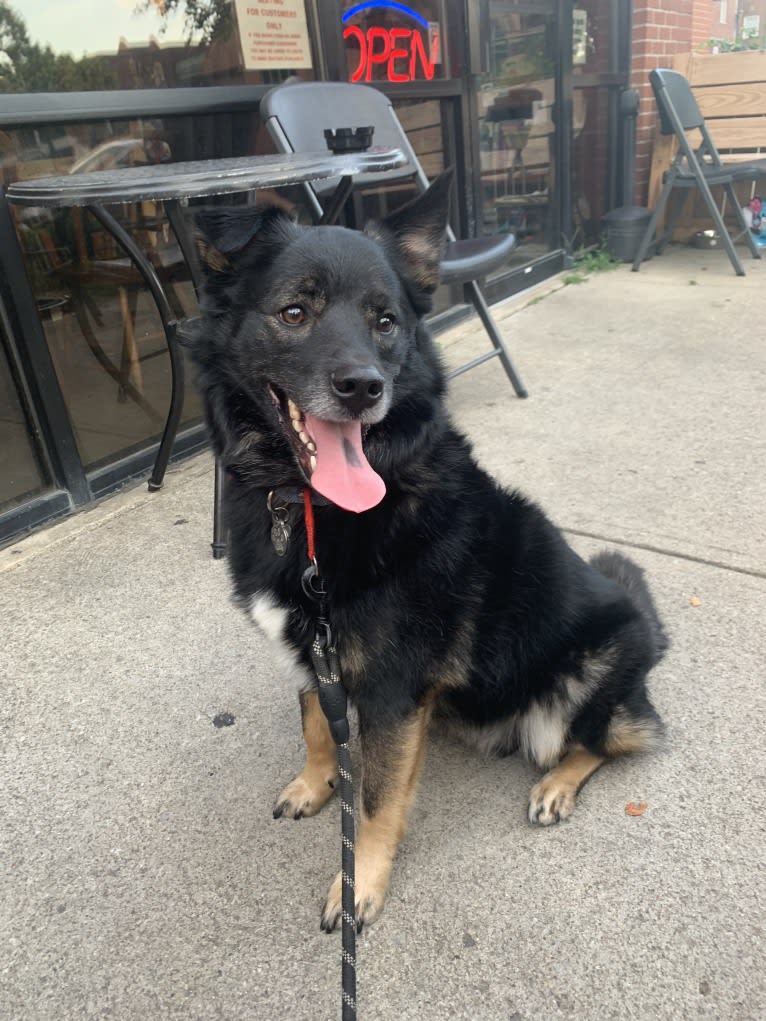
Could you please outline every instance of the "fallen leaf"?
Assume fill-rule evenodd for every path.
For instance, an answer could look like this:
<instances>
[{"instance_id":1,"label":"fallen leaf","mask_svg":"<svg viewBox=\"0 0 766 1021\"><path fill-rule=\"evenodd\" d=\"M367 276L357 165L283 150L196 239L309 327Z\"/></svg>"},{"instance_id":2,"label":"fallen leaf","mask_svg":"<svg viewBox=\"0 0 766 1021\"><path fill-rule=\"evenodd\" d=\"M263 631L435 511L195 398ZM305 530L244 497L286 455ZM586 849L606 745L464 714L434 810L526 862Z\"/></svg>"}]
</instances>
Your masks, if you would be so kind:
<instances>
[{"instance_id":1,"label":"fallen leaf","mask_svg":"<svg viewBox=\"0 0 766 1021\"><path fill-rule=\"evenodd\" d=\"M691 597L689 601L691 606L701 606L701 599L696 595Z\"/></svg>"},{"instance_id":2,"label":"fallen leaf","mask_svg":"<svg viewBox=\"0 0 766 1021\"><path fill-rule=\"evenodd\" d=\"M635 817L642 816L648 807L648 803L644 800L639 803L635 802L629 802L625 807L625 813L630 816Z\"/></svg>"}]
</instances>

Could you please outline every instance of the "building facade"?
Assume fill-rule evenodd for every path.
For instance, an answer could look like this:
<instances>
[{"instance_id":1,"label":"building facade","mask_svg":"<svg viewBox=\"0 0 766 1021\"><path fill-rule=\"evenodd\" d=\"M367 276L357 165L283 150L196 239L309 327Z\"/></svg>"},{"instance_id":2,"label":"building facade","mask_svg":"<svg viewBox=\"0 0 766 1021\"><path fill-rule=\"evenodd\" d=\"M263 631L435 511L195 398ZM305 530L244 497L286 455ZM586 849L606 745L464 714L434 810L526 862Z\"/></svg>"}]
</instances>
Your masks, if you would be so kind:
<instances>
[{"instance_id":1,"label":"building facade","mask_svg":"<svg viewBox=\"0 0 766 1021\"><path fill-rule=\"evenodd\" d=\"M513 231L519 242L509 262L486 285L491 301L506 297L561 269L573 252L598 242L602 215L622 202L620 93L632 83L643 90L649 62L665 56L665 43L691 46L693 0L456 0L423 0L407 4L382 0L224 0L208 5L195 26L183 0L146 0L142 16L123 29L121 0L93 0L93 24L53 25L67 6L42 0L0 0L0 89L5 93L0 116L0 162L3 182L140 164L258 154L271 151L257 111L265 91L289 79L362 81L388 93L429 176L452 164L456 167L455 227L464 235ZM0 195L0 542L76 509L149 472L169 400L169 364L162 332L150 295L112 238L82 210L14 209ZM178 316L194 315L196 304L189 276L159 204L144 203L112 210L154 261ZM199 402L190 386L175 455L199 450L206 443ZM351 226L409 197L383 187L357 195L347 215ZM460 315L462 294L443 287L437 297L435 326ZM307 216L300 190L283 189L254 199L277 202ZM645 124L639 127L639 178L645 158ZM641 118L653 117L646 99Z\"/></svg>"}]
</instances>

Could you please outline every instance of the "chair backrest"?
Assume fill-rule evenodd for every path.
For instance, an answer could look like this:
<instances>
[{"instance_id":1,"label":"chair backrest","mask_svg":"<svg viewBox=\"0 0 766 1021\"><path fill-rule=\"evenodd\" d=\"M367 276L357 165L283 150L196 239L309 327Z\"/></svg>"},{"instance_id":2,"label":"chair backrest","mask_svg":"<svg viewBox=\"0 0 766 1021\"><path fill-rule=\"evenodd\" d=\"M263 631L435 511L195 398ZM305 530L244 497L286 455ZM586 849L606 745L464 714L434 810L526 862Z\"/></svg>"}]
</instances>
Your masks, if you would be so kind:
<instances>
[{"instance_id":1,"label":"chair backrest","mask_svg":"<svg viewBox=\"0 0 766 1021\"><path fill-rule=\"evenodd\" d=\"M259 106L260 116L279 152L309 152L327 150L324 129L375 127L371 146L396 147L403 151L409 162L390 172L361 174L355 180L355 185L367 187L415 178L422 189L428 184L427 179L388 98L378 90L369 86L338 82L298 82L275 87L264 96ZM322 212L315 195L330 195L338 184L336 179L312 183L306 194L315 196L312 204L315 212Z\"/></svg>"},{"instance_id":2,"label":"chair backrest","mask_svg":"<svg viewBox=\"0 0 766 1021\"><path fill-rule=\"evenodd\" d=\"M675 136L678 142L678 151L675 162L685 160L696 175L703 166L720 168L722 164L721 157L709 132L688 80L681 73L667 69L656 69L650 72L650 81L658 106L662 134ZM696 149L690 143L686 132L697 129L702 139Z\"/></svg>"},{"instance_id":3,"label":"chair backrest","mask_svg":"<svg viewBox=\"0 0 766 1021\"><path fill-rule=\"evenodd\" d=\"M654 69L649 76L659 111L661 133L665 135L677 135L678 133L674 120L684 131L703 128L705 122L688 81L681 73L667 69Z\"/></svg>"}]
</instances>

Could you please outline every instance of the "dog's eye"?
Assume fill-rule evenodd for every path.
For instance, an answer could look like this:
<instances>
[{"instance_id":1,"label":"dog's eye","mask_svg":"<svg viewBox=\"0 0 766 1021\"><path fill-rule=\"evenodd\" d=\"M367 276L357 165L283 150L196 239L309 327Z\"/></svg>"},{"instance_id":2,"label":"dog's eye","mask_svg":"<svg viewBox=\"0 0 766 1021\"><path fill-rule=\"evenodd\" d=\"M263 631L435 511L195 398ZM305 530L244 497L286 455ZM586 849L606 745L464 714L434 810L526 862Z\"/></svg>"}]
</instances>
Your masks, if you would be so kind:
<instances>
[{"instance_id":1,"label":"dog's eye","mask_svg":"<svg viewBox=\"0 0 766 1021\"><path fill-rule=\"evenodd\" d=\"M298 326L305 322L306 318L306 313L302 306L296 305L285 307L280 311L279 316L282 321L288 325L293 326Z\"/></svg>"},{"instance_id":2,"label":"dog's eye","mask_svg":"<svg viewBox=\"0 0 766 1021\"><path fill-rule=\"evenodd\" d=\"M377 323L377 331L382 334L390 334L394 329L396 321L392 314L385 314L379 316Z\"/></svg>"}]
</instances>

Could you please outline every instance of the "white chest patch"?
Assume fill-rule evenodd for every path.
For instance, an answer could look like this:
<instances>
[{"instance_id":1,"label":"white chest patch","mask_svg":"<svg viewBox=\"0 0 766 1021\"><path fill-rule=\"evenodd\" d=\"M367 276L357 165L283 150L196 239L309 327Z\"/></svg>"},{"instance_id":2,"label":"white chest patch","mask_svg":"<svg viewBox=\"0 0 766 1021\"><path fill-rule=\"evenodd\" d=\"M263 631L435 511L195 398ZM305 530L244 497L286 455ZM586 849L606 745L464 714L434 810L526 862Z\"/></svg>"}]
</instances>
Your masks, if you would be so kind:
<instances>
[{"instance_id":1,"label":"white chest patch","mask_svg":"<svg viewBox=\"0 0 766 1021\"><path fill-rule=\"evenodd\" d=\"M270 593L260 593L253 597L250 608L250 616L269 641L272 653L278 666L289 680L302 689L312 684L312 679L308 670L300 661L294 646L286 638L286 627L288 615L287 609L279 605Z\"/></svg>"},{"instance_id":2,"label":"white chest patch","mask_svg":"<svg viewBox=\"0 0 766 1021\"><path fill-rule=\"evenodd\" d=\"M523 753L530 759L543 768L549 768L557 762L563 751L568 726L559 705L555 703L548 708L536 703L532 703L526 713L520 717L518 724L519 743Z\"/></svg>"}]
</instances>

